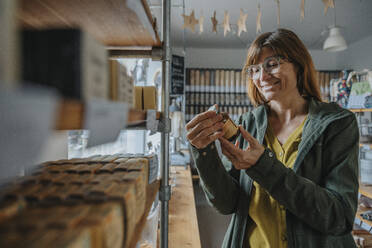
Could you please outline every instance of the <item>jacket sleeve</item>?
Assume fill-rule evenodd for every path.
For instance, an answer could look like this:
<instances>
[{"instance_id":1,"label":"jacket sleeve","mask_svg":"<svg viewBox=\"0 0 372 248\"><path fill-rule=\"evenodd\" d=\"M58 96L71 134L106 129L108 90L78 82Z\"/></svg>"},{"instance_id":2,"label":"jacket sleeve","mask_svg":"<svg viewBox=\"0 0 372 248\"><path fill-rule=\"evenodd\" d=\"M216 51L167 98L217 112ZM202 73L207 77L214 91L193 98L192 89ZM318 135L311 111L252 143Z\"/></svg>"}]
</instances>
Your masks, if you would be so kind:
<instances>
[{"instance_id":1,"label":"jacket sleeve","mask_svg":"<svg viewBox=\"0 0 372 248\"><path fill-rule=\"evenodd\" d=\"M342 235L352 230L354 220L357 207L358 187L358 164L359 142L359 134L356 120L354 114L349 117L335 121L329 125L325 131L324 142L322 145L323 149L322 167L324 168L324 174L321 186L310 180L296 174L293 170L286 167L279 161L275 157L271 151L267 149L255 165L245 171L247 174L264 188L282 205L295 216L313 228L325 234L336 235Z\"/></svg>"},{"instance_id":2,"label":"jacket sleeve","mask_svg":"<svg viewBox=\"0 0 372 248\"><path fill-rule=\"evenodd\" d=\"M239 194L239 172L229 163L224 164L220 158L214 142L203 149L198 149L192 146L191 149L194 160L201 180L201 184L208 200L210 204L218 210L222 214L230 214L235 211Z\"/></svg>"},{"instance_id":3,"label":"jacket sleeve","mask_svg":"<svg viewBox=\"0 0 372 248\"><path fill-rule=\"evenodd\" d=\"M214 142L203 149L198 149L191 145L191 152L198 172L201 180L201 184L208 200L211 205L217 209L222 214L233 214L236 210L240 191L239 180L240 170L236 170L228 159L223 155L221 155L222 159L220 157L215 142ZM241 135L237 138L241 139L240 144L243 144ZM239 125L242 121L242 117L238 121Z\"/></svg>"}]
</instances>

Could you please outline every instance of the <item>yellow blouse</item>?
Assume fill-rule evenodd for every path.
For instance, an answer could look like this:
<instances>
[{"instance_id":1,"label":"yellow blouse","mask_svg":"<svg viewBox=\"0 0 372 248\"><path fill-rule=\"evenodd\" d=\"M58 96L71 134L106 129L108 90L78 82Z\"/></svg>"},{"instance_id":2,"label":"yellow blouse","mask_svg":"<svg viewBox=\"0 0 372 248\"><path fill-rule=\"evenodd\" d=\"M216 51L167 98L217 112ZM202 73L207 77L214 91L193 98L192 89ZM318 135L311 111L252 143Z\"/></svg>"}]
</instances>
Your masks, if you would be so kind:
<instances>
[{"instance_id":1,"label":"yellow blouse","mask_svg":"<svg viewBox=\"0 0 372 248\"><path fill-rule=\"evenodd\" d=\"M285 208L282 206L263 189L260 185L253 181L253 187L251 200L249 210L249 214L254 223L248 228L246 237L249 241L250 247L255 248L266 248L273 247L282 248L287 247L286 227L285 212ZM272 150L275 154L277 159L289 168L292 168L298 153L298 146L301 140L304 124L307 116L300 126L291 134L283 145L281 145L269 124L265 136L265 140L268 148Z\"/></svg>"}]
</instances>

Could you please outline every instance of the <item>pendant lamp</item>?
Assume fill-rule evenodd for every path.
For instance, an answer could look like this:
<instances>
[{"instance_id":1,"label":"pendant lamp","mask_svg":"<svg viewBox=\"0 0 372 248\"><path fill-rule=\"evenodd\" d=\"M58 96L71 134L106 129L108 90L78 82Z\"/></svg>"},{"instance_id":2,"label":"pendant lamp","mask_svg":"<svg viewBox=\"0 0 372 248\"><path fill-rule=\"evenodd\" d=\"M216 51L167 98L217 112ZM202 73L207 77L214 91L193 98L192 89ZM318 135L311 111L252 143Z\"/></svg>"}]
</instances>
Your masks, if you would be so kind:
<instances>
[{"instance_id":1,"label":"pendant lamp","mask_svg":"<svg viewBox=\"0 0 372 248\"><path fill-rule=\"evenodd\" d=\"M335 26L329 28L329 35L327 39L325 41L323 46L323 50L331 52L343 51L344 50L347 48L347 45L345 40L341 34L340 29L339 27Z\"/></svg>"},{"instance_id":2,"label":"pendant lamp","mask_svg":"<svg viewBox=\"0 0 372 248\"><path fill-rule=\"evenodd\" d=\"M331 52L335 52L342 51L348 48L345 40L340 31L340 27L336 26L336 4L334 4L334 25L329 27L329 35L325 41L323 45L323 50Z\"/></svg>"}]
</instances>

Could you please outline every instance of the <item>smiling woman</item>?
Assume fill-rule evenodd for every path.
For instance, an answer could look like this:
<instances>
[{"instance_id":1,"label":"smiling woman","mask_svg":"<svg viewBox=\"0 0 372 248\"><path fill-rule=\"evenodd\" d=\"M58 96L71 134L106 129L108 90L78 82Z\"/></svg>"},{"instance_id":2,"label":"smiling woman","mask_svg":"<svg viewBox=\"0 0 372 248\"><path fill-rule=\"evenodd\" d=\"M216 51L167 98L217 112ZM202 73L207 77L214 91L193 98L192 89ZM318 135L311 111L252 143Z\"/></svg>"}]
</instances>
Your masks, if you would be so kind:
<instances>
[{"instance_id":1,"label":"smiling woman","mask_svg":"<svg viewBox=\"0 0 372 248\"><path fill-rule=\"evenodd\" d=\"M317 81L316 81L314 64L308 51L296 34L289 30L284 29L280 29L276 32L270 33L272 32L265 33L256 38L249 49L245 65L243 70L247 71L251 66L260 62L260 60L264 59L268 56L273 55L280 57L283 62L284 66L280 65L280 69L289 69L288 64L292 65L295 72L295 78L289 79L297 83L297 91L302 96L311 96L321 102L320 91ZM251 99L256 106L264 103L268 100L260 93L258 88L252 83L256 78L250 77L251 82L248 87L248 93ZM274 72L275 75L281 75L280 71L286 71L288 70L279 70ZM249 73L246 75L250 76Z\"/></svg>"},{"instance_id":2,"label":"smiling woman","mask_svg":"<svg viewBox=\"0 0 372 248\"><path fill-rule=\"evenodd\" d=\"M231 222L224 239L223 247L306 247L355 247L351 232L357 205L358 183L358 149L359 135L355 116L350 111L340 108L337 104L321 103L319 87L315 79L315 70L310 54L297 36L291 30L279 29L274 32L265 33L257 37L248 50L247 60L243 70L250 79L249 90L249 97L256 107L253 111L243 114L238 121L240 134L232 143L224 138L222 115L214 111L209 111L199 114L186 125L187 135L206 196L211 204L223 214L233 214ZM215 142L218 138L220 142L223 155L218 154Z\"/></svg>"}]
</instances>

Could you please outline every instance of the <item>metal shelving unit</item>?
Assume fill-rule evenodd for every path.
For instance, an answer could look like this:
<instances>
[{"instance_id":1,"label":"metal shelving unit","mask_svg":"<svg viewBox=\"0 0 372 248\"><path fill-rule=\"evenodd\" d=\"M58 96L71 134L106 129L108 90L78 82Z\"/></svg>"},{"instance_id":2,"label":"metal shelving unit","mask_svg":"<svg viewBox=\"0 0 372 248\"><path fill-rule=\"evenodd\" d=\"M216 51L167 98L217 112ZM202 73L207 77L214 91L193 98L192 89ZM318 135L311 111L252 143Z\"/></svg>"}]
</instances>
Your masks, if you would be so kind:
<instances>
[{"instance_id":1,"label":"metal shelving unit","mask_svg":"<svg viewBox=\"0 0 372 248\"><path fill-rule=\"evenodd\" d=\"M86 30L106 46L109 52L110 58L131 57L148 57L162 61L162 97L161 112L155 112L151 119L158 122L156 130L149 129L146 124L148 111L129 110L129 129L136 129L157 131L161 133L161 149L160 164L162 177L160 182L159 191L161 206L160 247L164 248L168 247L168 221L169 203L171 190L169 183L169 134L170 130L169 107L171 67L172 54L170 40L170 27L171 9L170 0L162 0L163 19L162 43L153 27L153 21L145 0L137 1L127 0L128 4L119 0L115 0L112 6L104 1L93 2L85 0L69 4L63 1L43 0L32 1L24 0L18 0L21 6L17 16L18 20L23 27L40 29L56 26L54 25L71 27L73 23ZM84 104L78 101L60 101L58 105L56 120L54 126L54 130L79 129L83 126ZM125 25L117 26L113 25L122 23ZM103 28L99 25L107 26L111 28ZM102 18L95 18L98 14ZM104 23L100 20L109 20ZM118 9L113 9L114 4ZM77 10L88 10L87 12Z\"/></svg>"},{"instance_id":2,"label":"metal shelving unit","mask_svg":"<svg viewBox=\"0 0 372 248\"><path fill-rule=\"evenodd\" d=\"M114 47L110 50L110 58L146 57L154 59L158 59L162 61L162 72L161 113L161 117L159 121L160 125L158 127L157 131L161 133L160 163L161 173L161 179L159 193L161 204L160 240L160 248L168 248L168 226L169 220L168 216L169 210L169 202L171 194L171 188L169 184L169 137L170 129L169 108L171 71L171 60L172 56L170 39L171 4L170 0L162 0L162 20L163 18L162 27L162 48L151 48L143 49L134 47L134 48L129 47L122 49L118 49ZM147 129L142 126L138 127L132 127L129 129Z\"/></svg>"},{"instance_id":3,"label":"metal shelving unit","mask_svg":"<svg viewBox=\"0 0 372 248\"><path fill-rule=\"evenodd\" d=\"M162 0L163 23L162 27L163 45L162 76L162 106L161 110L164 118L167 132L163 132L161 135L161 156L160 161L161 165L162 177L160 189L161 211L160 234L160 248L168 248L168 224L169 202L171 194L171 189L169 183L169 133L170 129L169 112L169 97L170 89L171 67L171 60L170 29L171 8L171 4L170 0Z\"/></svg>"}]
</instances>

